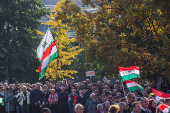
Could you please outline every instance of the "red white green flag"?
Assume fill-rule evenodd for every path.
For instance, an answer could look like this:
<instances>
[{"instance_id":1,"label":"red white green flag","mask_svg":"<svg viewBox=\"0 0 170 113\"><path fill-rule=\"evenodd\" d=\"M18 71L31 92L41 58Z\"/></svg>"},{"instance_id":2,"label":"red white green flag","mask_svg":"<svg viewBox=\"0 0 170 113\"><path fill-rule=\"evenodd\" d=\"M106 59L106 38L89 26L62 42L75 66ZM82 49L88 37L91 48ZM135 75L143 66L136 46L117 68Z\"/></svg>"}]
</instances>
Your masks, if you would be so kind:
<instances>
[{"instance_id":1,"label":"red white green flag","mask_svg":"<svg viewBox=\"0 0 170 113\"><path fill-rule=\"evenodd\" d=\"M126 84L128 89L129 89L130 92L138 90L144 90L143 87L142 87L137 83L133 81L129 80L125 81Z\"/></svg>"},{"instance_id":2,"label":"red white green flag","mask_svg":"<svg viewBox=\"0 0 170 113\"><path fill-rule=\"evenodd\" d=\"M130 80L131 79L135 78L139 78L140 70L139 72L139 67L133 66L129 67L119 67L119 71L122 81Z\"/></svg>"},{"instance_id":3,"label":"red white green flag","mask_svg":"<svg viewBox=\"0 0 170 113\"><path fill-rule=\"evenodd\" d=\"M23 95L23 100L26 100L26 96Z\"/></svg>"},{"instance_id":4,"label":"red white green flag","mask_svg":"<svg viewBox=\"0 0 170 113\"><path fill-rule=\"evenodd\" d=\"M160 110L164 113L169 113L170 109L170 107L164 104L161 104L159 107Z\"/></svg>"},{"instance_id":5,"label":"red white green flag","mask_svg":"<svg viewBox=\"0 0 170 113\"><path fill-rule=\"evenodd\" d=\"M157 103L160 99L170 98L170 95L166 93L161 92L152 88L152 93L155 93L156 95L156 99Z\"/></svg>"},{"instance_id":6,"label":"red white green flag","mask_svg":"<svg viewBox=\"0 0 170 113\"><path fill-rule=\"evenodd\" d=\"M45 75L48 64L54 60L55 58L59 56L57 48L51 32L50 29L51 28L48 28L46 33L43 38L37 49L37 56L40 62L41 62L39 67L38 70L40 72L39 76L39 80L45 76L43 75Z\"/></svg>"}]
</instances>

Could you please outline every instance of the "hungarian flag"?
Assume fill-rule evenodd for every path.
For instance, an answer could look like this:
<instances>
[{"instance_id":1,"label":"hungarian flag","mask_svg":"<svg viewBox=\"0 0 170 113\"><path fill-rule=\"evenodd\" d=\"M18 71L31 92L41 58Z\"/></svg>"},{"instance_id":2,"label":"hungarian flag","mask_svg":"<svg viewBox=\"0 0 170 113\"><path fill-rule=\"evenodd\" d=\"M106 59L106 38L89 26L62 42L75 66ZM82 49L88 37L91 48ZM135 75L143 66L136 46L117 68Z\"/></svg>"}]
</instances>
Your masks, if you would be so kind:
<instances>
[{"instance_id":1,"label":"hungarian flag","mask_svg":"<svg viewBox=\"0 0 170 113\"><path fill-rule=\"evenodd\" d=\"M23 95L23 100L26 100L26 96Z\"/></svg>"},{"instance_id":2,"label":"hungarian flag","mask_svg":"<svg viewBox=\"0 0 170 113\"><path fill-rule=\"evenodd\" d=\"M161 104L159 107L160 110L164 113L169 113L170 107L164 104Z\"/></svg>"},{"instance_id":3,"label":"hungarian flag","mask_svg":"<svg viewBox=\"0 0 170 113\"><path fill-rule=\"evenodd\" d=\"M73 105L76 105L76 100L77 96L75 96L74 99Z\"/></svg>"},{"instance_id":4,"label":"hungarian flag","mask_svg":"<svg viewBox=\"0 0 170 113\"><path fill-rule=\"evenodd\" d=\"M144 90L139 84L133 81L129 80L125 81L126 84L128 89L129 89L130 92L138 90Z\"/></svg>"},{"instance_id":5,"label":"hungarian flag","mask_svg":"<svg viewBox=\"0 0 170 113\"><path fill-rule=\"evenodd\" d=\"M37 49L37 56L40 62L41 62L39 67L38 70L40 72L39 76L39 80L45 75L48 64L54 60L55 58L59 56L57 48L51 32L50 29L51 28L48 28L46 33L43 38Z\"/></svg>"},{"instance_id":6,"label":"hungarian flag","mask_svg":"<svg viewBox=\"0 0 170 113\"><path fill-rule=\"evenodd\" d=\"M122 79L122 81L124 81L129 80L135 78L139 78L140 70L139 72L139 67L133 66L129 67L119 67L119 72Z\"/></svg>"},{"instance_id":7,"label":"hungarian flag","mask_svg":"<svg viewBox=\"0 0 170 113\"><path fill-rule=\"evenodd\" d=\"M4 106L4 98L0 98L0 104Z\"/></svg>"},{"instance_id":8,"label":"hungarian flag","mask_svg":"<svg viewBox=\"0 0 170 113\"><path fill-rule=\"evenodd\" d=\"M156 99L157 103L160 99L170 98L170 95L166 93L161 92L152 88L152 93L155 93L156 95Z\"/></svg>"}]
</instances>

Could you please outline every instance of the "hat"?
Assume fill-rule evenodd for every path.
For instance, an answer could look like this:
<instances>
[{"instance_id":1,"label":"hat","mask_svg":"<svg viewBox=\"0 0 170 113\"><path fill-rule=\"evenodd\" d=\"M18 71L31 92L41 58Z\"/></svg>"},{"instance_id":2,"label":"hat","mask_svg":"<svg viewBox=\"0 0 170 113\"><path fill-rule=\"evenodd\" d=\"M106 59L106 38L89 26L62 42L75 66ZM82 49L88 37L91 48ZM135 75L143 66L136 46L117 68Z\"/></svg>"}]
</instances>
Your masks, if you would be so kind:
<instances>
[{"instance_id":1,"label":"hat","mask_svg":"<svg viewBox=\"0 0 170 113\"><path fill-rule=\"evenodd\" d=\"M157 96L156 95L155 93L151 93L150 92L149 97L153 96Z\"/></svg>"},{"instance_id":2,"label":"hat","mask_svg":"<svg viewBox=\"0 0 170 113\"><path fill-rule=\"evenodd\" d=\"M97 96L98 95L94 95L93 98L96 98Z\"/></svg>"}]
</instances>

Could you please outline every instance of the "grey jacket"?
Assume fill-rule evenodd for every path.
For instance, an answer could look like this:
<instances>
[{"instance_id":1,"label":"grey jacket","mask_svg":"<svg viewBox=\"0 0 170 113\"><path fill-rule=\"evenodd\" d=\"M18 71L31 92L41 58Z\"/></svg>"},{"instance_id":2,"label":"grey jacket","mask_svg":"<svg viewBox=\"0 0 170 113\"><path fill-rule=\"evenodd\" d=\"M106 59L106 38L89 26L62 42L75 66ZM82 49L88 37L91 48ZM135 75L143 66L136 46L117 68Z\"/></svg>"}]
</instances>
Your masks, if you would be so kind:
<instances>
[{"instance_id":1,"label":"grey jacket","mask_svg":"<svg viewBox=\"0 0 170 113\"><path fill-rule=\"evenodd\" d=\"M89 103L88 109L88 113L95 113L97 110L97 105L100 103L92 101Z\"/></svg>"}]
</instances>

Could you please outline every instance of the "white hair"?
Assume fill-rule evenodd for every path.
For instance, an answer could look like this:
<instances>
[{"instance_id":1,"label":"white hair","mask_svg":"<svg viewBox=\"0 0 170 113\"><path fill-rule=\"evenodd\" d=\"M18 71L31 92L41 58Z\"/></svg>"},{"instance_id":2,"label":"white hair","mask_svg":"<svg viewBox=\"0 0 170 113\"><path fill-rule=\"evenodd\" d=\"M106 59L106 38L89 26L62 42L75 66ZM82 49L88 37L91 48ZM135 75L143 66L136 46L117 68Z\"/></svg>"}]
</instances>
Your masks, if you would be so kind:
<instances>
[{"instance_id":1,"label":"white hair","mask_svg":"<svg viewBox=\"0 0 170 113\"><path fill-rule=\"evenodd\" d=\"M100 106L104 107L103 106L102 104L98 104L97 107L97 111L98 111Z\"/></svg>"},{"instance_id":2,"label":"white hair","mask_svg":"<svg viewBox=\"0 0 170 113\"><path fill-rule=\"evenodd\" d=\"M110 79L109 81L108 79L107 84L112 81Z\"/></svg>"},{"instance_id":3,"label":"white hair","mask_svg":"<svg viewBox=\"0 0 170 113\"><path fill-rule=\"evenodd\" d=\"M80 107L84 108L83 107L83 105L81 104L76 104L75 107L75 111Z\"/></svg>"},{"instance_id":4,"label":"white hair","mask_svg":"<svg viewBox=\"0 0 170 113\"><path fill-rule=\"evenodd\" d=\"M93 95L94 95L96 94L92 93L91 92L90 97Z\"/></svg>"}]
</instances>

